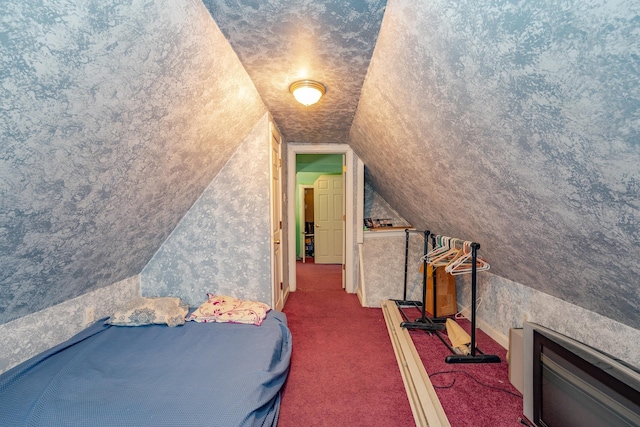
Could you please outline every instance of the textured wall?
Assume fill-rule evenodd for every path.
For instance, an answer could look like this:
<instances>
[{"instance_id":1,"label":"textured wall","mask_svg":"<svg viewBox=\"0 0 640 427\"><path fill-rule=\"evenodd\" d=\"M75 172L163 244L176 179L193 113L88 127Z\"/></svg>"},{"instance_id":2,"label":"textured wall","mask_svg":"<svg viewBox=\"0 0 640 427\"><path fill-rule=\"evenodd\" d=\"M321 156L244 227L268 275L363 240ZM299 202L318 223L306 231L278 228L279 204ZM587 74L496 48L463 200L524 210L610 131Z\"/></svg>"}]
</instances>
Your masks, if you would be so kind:
<instances>
[{"instance_id":1,"label":"textured wall","mask_svg":"<svg viewBox=\"0 0 640 427\"><path fill-rule=\"evenodd\" d=\"M140 276L136 275L116 283L85 294L62 303L4 324L0 328L0 373L5 371L45 350L65 341L85 328L84 320L85 308L94 307L96 320L109 316L118 308L123 306L126 302L140 294Z\"/></svg>"},{"instance_id":2,"label":"textured wall","mask_svg":"<svg viewBox=\"0 0 640 427\"><path fill-rule=\"evenodd\" d=\"M0 186L0 324L138 274L171 231L267 110L233 51L199 0L171 1L83 1L53 0L45 2L7 0L0 2Z\"/></svg>"},{"instance_id":3,"label":"textured wall","mask_svg":"<svg viewBox=\"0 0 640 427\"><path fill-rule=\"evenodd\" d=\"M480 242L482 255L491 263L493 273L636 328L640 328L640 266L637 255L640 249L640 120L640 88L638 84L640 48L640 2L577 1L560 4L551 1L521 2L479 0L467 2L389 0L351 133L351 145L366 164L373 188L415 227Z\"/></svg>"},{"instance_id":4,"label":"textured wall","mask_svg":"<svg viewBox=\"0 0 640 427\"><path fill-rule=\"evenodd\" d=\"M364 233L364 239L363 250L365 295L361 305L368 307L380 307L382 301L388 299L403 299L404 293L405 269L405 258L406 236L403 230L395 230L393 231L368 231ZM406 299L422 301L422 282L423 276L419 270L421 263L420 258L424 252L424 240L422 236L415 233L410 233L409 246L409 251L407 259L407 288Z\"/></svg>"},{"instance_id":5,"label":"textured wall","mask_svg":"<svg viewBox=\"0 0 640 427\"><path fill-rule=\"evenodd\" d=\"M271 305L271 277L269 189L269 128L268 115L266 114L255 125L253 130L185 216L143 271L141 275L141 291L144 296L178 296L193 307L205 301L207 292L229 295L239 298L261 301Z\"/></svg>"},{"instance_id":6,"label":"textured wall","mask_svg":"<svg viewBox=\"0 0 640 427\"><path fill-rule=\"evenodd\" d=\"M365 231L363 235L364 240L362 248L363 253L364 279L365 292L361 296L361 304L366 307L380 307L381 302L386 299L402 299L404 292L404 273L406 233L402 230ZM363 218L391 219L394 226L409 225L398 214L371 186L367 181L365 169ZM421 277L415 268L419 263L419 259L423 252L423 245L424 239L416 233L410 233L408 259L407 282L407 300L421 300ZM361 285L360 269L358 265L357 276L358 282ZM363 227L363 223L356 226Z\"/></svg>"},{"instance_id":7,"label":"textured wall","mask_svg":"<svg viewBox=\"0 0 640 427\"><path fill-rule=\"evenodd\" d=\"M380 307L382 301L388 299L402 299L404 295L404 274L406 235L403 230L379 230L365 232L363 248L364 274L365 278L364 283L365 288L364 299L361 303L366 307ZM424 252L424 237L412 231L409 236L409 250L407 260L407 300L422 300L422 276L419 272L420 258ZM364 198L364 218L391 219L394 226L408 226L407 222L375 191L367 181L365 173Z\"/></svg>"},{"instance_id":8,"label":"textured wall","mask_svg":"<svg viewBox=\"0 0 640 427\"><path fill-rule=\"evenodd\" d=\"M364 218L381 219L390 219L393 226L398 227L410 226L407 221L402 218L368 183L365 183L364 190Z\"/></svg>"},{"instance_id":9,"label":"textured wall","mask_svg":"<svg viewBox=\"0 0 640 427\"><path fill-rule=\"evenodd\" d=\"M202 0L207 7L243 63L287 141L309 143L348 143L349 132L384 11L385 0L277 0L251 1L219 0ZM295 81L308 78L317 80L327 85L327 92L317 105L305 107L295 101L289 92L289 86Z\"/></svg>"},{"instance_id":10,"label":"textured wall","mask_svg":"<svg viewBox=\"0 0 640 427\"><path fill-rule=\"evenodd\" d=\"M528 321L540 324L589 345L602 350L640 369L640 354L637 349L640 341L640 331L611 319L523 285L508 280L487 272L482 272L478 274L477 294L480 300L477 310L477 318L479 322L485 322L506 338L511 327L521 327L526 316ZM469 276L458 276L457 291L459 310L469 306L471 289Z\"/></svg>"}]
</instances>

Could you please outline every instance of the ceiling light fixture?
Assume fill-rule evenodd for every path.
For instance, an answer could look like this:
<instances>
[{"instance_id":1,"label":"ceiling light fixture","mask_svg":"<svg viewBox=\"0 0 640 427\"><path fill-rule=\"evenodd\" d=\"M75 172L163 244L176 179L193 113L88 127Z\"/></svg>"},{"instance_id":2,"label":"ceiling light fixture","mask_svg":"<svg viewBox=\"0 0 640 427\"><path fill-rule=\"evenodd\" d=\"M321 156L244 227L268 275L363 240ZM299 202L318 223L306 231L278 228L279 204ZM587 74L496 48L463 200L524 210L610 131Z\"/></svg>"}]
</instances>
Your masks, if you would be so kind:
<instances>
[{"instance_id":1,"label":"ceiling light fixture","mask_svg":"<svg viewBox=\"0 0 640 427\"><path fill-rule=\"evenodd\" d=\"M303 80L292 83L290 87L290 91L298 102L306 106L309 106L316 103L325 94L326 90L325 86L321 83L311 80Z\"/></svg>"}]
</instances>

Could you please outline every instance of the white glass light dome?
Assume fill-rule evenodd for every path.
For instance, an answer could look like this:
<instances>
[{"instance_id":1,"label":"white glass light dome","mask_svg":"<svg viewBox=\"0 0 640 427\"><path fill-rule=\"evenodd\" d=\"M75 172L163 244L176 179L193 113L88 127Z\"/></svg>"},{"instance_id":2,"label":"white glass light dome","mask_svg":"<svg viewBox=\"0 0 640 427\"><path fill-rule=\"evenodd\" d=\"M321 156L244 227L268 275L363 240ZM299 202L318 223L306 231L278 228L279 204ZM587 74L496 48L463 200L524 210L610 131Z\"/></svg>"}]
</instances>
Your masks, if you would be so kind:
<instances>
[{"instance_id":1,"label":"white glass light dome","mask_svg":"<svg viewBox=\"0 0 640 427\"><path fill-rule=\"evenodd\" d=\"M290 87L290 91L298 102L306 106L308 106L317 103L324 94L325 94L326 90L325 86L321 83L310 80L302 80L293 83Z\"/></svg>"}]
</instances>

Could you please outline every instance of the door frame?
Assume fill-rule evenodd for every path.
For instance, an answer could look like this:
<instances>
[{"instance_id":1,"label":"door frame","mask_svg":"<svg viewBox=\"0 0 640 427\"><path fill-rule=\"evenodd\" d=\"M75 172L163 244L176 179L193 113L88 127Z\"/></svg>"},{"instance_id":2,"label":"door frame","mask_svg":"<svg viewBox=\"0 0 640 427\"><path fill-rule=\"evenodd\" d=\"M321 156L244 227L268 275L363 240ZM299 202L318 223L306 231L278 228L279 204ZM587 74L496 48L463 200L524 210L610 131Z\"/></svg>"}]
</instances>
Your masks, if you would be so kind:
<instances>
[{"instance_id":1,"label":"door frame","mask_svg":"<svg viewBox=\"0 0 640 427\"><path fill-rule=\"evenodd\" d=\"M300 242L300 246L302 255L301 257L304 264L305 262L305 254L306 252L304 246L305 241L303 237L304 235L304 229L303 224L304 226L305 221L303 221L305 208L304 205L304 191L308 189L313 189L314 185L304 184L299 186L298 200L302 202L299 207L299 223L301 232L297 239L301 239ZM294 201L295 204L295 198ZM295 255L298 256L298 254Z\"/></svg>"},{"instance_id":2,"label":"door frame","mask_svg":"<svg viewBox=\"0 0 640 427\"><path fill-rule=\"evenodd\" d=\"M282 235L284 231L282 225L284 217L282 191L282 180L283 176L282 169L282 137L271 117L269 117L269 132L268 136L269 140L269 173L270 213L270 224L269 237L271 252L271 306L277 310L282 310L288 294L288 289L284 289L284 266L285 256L282 242L284 239ZM280 233L279 252L279 259L276 251L273 231L276 227L276 215L275 208L279 204L280 219L279 220ZM278 142L277 165L277 171L272 170L274 164L272 144L274 138ZM279 185L274 193L273 179L275 171L277 173ZM275 279L279 277L279 281Z\"/></svg>"},{"instance_id":3,"label":"door frame","mask_svg":"<svg viewBox=\"0 0 640 427\"><path fill-rule=\"evenodd\" d=\"M356 293L353 277L353 270L355 266L354 257L354 178L356 171L353 170L354 151L346 144L315 144L287 143L287 215L291 220L287 221L288 228L287 233L288 248L295 248L296 238L295 204L296 178L296 154L344 154L344 163L347 169L344 182L345 194L345 228L343 237L344 243L344 266L343 275L346 293ZM296 290L296 250L287 252L289 279L289 290L292 292Z\"/></svg>"}]
</instances>

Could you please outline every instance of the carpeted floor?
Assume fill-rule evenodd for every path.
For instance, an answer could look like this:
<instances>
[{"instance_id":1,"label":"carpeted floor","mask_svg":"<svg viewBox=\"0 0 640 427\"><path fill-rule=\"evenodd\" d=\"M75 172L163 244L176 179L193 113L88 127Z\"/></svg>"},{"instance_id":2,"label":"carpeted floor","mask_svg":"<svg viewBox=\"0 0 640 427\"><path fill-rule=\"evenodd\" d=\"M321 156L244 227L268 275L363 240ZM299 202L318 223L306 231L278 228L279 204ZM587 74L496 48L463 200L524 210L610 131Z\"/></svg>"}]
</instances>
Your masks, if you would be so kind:
<instances>
[{"instance_id":1,"label":"carpeted floor","mask_svg":"<svg viewBox=\"0 0 640 427\"><path fill-rule=\"evenodd\" d=\"M506 350L478 328L476 334L477 347L485 354L497 355L501 358L501 363L465 364L445 364L445 357L451 354L449 350L435 334L429 334L423 331L409 331L425 368L430 377L439 399L452 426L503 427L523 426L519 420L522 416L522 396L510 382L508 376L508 365L506 359ZM470 321L460 318L457 322L468 334L470 331ZM411 318L419 318L421 313L417 310L407 310Z\"/></svg>"},{"instance_id":2,"label":"carpeted floor","mask_svg":"<svg viewBox=\"0 0 640 427\"><path fill-rule=\"evenodd\" d=\"M308 262L298 269L297 284L298 290L290 295L284 309L293 338L293 350L290 374L283 392L278 427L321 426L410 426L415 425L381 310L361 307L356 295L346 293L341 287L340 265L318 265Z\"/></svg>"},{"instance_id":3,"label":"carpeted floor","mask_svg":"<svg viewBox=\"0 0 640 427\"><path fill-rule=\"evenodd\" d=\"M306 264L298 263L297 274L298 290L290 295L284 309L293 337L293 349L291 371L283 392L279 427L318 426L415 426L414 421L381 310L361 307L356 295L346 293L341 287L340 265L316 265L309 258ZM452 427L503 427L522 426L518 419L522 416L522 396L509 382L505 350L478 328L477 333L477 345L485 354L497 354L503 362L496 364L448 364L443 361L450 352L437 336L420 331L411 331L412 338ZM458 323L469 331L469 322L463 319ZM410 317L420 317L420 311L409 311Z\"/></svg>"}]
</instances>

